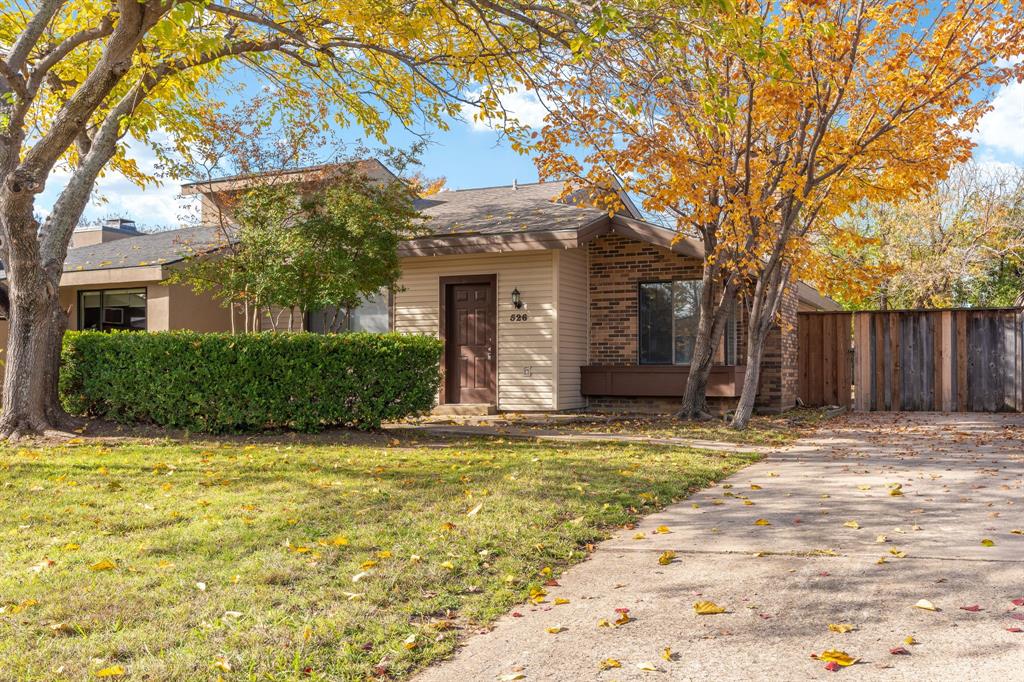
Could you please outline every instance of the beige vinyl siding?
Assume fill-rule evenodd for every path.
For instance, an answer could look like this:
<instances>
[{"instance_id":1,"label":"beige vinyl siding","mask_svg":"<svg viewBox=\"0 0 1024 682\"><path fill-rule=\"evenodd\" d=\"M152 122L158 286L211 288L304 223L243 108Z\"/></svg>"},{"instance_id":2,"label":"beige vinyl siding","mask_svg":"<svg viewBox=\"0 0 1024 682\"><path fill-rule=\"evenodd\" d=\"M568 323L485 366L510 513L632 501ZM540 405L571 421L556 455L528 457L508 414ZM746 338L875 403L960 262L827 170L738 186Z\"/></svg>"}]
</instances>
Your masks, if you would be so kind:
<instances>
[{"instance_id":1,"label":"beige vinyl siding","mask_svg":"<svg viewBox=\"0 0 1024 682\"><path fill-rule=\"evenodd\" d=\"M554 254L551 250L489 254L413 257L401 259L402 274L394 301L394 328L399 332L439 335L439 277L466 275L497 275L496 353L497 357L497 409L513 411L555 410L554 379L554 329L555 325L553 280ZM526 307L524 311L516 311L511 304L511 291L518 288ZM511 322L512 312L527 312L528 320L524 322Z\"/></svg>"},{"instance_id":2,"label":"beige vinyl siding","mask_svg":"<svg viewBox=\"0 0 1024 682\"><path fill-rule=\"evenodd\" d=\"M557 317L557 380L556 409L570 409L584 407L587 401L581 394L581 380L580 367L588 364L588 348L589 304L587 251L584 247L555 252L555 270Z\"/></svg>"}]
</instances>

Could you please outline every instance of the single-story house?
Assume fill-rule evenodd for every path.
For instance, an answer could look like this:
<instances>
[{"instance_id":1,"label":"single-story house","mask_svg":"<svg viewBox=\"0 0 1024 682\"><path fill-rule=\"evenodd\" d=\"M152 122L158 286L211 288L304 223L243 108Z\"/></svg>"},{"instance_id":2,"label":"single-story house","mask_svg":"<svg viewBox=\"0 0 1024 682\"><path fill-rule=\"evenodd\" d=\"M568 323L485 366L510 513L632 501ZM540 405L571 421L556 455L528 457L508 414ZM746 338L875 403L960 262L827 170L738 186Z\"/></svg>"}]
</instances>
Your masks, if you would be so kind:
<instances>
[{"instance_id":1,"label":"single-story house","mask_svg":"<svg viewBox=\"0 0 1024 682\"><path fill-rule=\"evenodd\" d=\"M622 213L612 216L575 198L559 200L563 187L558 181L438 192L417 201L430 235L404 242L400 248L402 275L396 291L366 303L348 319L349 329L429 334L445 339L444 381L438 398L440 409L452 412L579 410L671 411L677 403L685 384L695 328L703 251L699 241L677 238L673 231L646 221L627 199ZM217 210L222 198L260 179L236 177L185 185L182 193L201 197L202 217L198 226L148 234L137 232L129 221L112 221L76 232L65 266L60 295L69 310L71 329L108 329L229 331L230 313L209 296L195 294L185 286L164 284L167 274L189 254L218 243ZM771 332L760 379L759 409L777 411L795 406L797 393L797 310L831 310L839 307L804 283L795 283L784 301L780 324ZM708 390L713 404L726 408L737 399L745 375L744 320L741 312L733 321L718 351ZM388 173L378 162L366 162L373 172ZM314 331L320 326L313 315L305 324Z\"/></svg>"}]
</instances>

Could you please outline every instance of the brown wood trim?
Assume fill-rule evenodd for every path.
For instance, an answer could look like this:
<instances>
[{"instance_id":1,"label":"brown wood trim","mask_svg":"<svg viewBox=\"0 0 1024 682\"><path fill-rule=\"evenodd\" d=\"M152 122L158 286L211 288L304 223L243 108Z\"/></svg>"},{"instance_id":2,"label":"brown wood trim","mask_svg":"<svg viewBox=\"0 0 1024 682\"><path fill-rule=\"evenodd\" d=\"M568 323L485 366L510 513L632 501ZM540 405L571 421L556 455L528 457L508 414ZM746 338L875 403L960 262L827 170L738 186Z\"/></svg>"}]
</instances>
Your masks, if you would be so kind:
<instances>
[{"instance_id":1,"label":"brown wood trim","mask_svg":"<svg viewBox=\"0 0 1024 682\"><path fill-rule=\"evenodd\" d=\"M500 351L499 344L499 322L497 314L498 299L497 274L483 274L480 275L439 276L439 338L444 344L447 333L447 289L448 285L488 283L492 288L494 305L495 335L495 347L494 360L492 364L492 382L495 388L495 403L498 399L497 369ZM447 404L446 397L446 387L447 381L446 366L447 348L442 348L440 365L442 377L439 393L439 405Z\"/></svg>"},{"instance_id":2,"label":"brown wood trim","mask_svg":"<svg viewBox=\"0 0 1024 682\"><path fill-rule=\"evenodd\" d=\"M583 395L592 396L653 397L682 397L690 369L688 365L635 365L631 366L581 366L581 391ZM719 365L712 367L708 378L707 395L713 397L736 397L740 395L747 367L742 365L732 366Z\"/></svg>"}]
</instances>

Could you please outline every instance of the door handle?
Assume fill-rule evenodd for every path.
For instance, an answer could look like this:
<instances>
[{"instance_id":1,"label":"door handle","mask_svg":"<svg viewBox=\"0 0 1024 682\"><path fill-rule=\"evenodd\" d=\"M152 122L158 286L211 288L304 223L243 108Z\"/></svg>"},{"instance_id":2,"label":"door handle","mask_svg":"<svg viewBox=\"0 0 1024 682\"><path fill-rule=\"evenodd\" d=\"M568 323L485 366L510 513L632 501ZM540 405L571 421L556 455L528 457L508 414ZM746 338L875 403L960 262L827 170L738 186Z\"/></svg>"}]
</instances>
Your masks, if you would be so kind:
<instances>
[{"instance_id":1,"label":"door handle","mask_svg":"<svg viewBox=\"0 0 1024 682\"><path fill-rule=\"evenodd\" d=\"M487 360L492 362L493 358L494 350L493 345L489 345L487 348Z\"/></svg>"}]
</instances>

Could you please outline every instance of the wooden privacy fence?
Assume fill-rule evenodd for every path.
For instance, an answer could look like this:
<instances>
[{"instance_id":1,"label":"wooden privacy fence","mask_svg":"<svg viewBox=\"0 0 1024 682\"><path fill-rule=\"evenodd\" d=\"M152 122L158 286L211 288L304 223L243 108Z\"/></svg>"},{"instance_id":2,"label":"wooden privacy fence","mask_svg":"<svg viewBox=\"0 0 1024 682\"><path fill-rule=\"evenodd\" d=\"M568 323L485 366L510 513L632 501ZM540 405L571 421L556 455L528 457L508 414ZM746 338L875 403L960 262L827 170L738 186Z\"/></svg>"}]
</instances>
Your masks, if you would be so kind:
<instances>
[{"instance_id":1,"label":"wooden privacy fence","mask_svg":"<svg viewBox=\"0 0 1024 682\"><path fill-rule=\"evenodd\" d=\"M925 310L822 313L799 314L799 395L805 406L850 405L861 411L1024 411L1024 312L1020 309Z\"/></svg>"},{"instance_id":2,"label":"wooden privacy fence","mask_svg":"<svg viewBox=\"0 0 1024 682\"><path fill-rule=\"evenodd\" d=\"M852 324L853 314L848 312L807 312L798 314L798 377L799 397L805 406L839 405L847 407L851 406L853 369Z\"/></svg>"},{"instance_id":3,"label":"wooden privacy fence","mask_svg":"<svg viewBox=\"0 0 1024 682\"><path fill-rule=\"evenodd\" d=\"M1022 315L1020 310L962 310L876 312L856 313L854 322L856 409L882 411L897 410L988 411L1024 411L1022 391Z\"/></svg>"}]
</instances>

